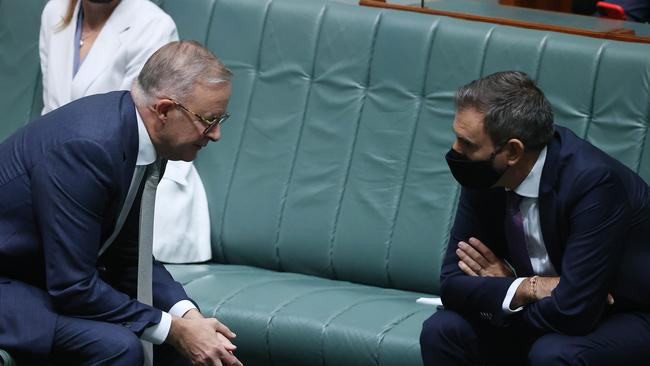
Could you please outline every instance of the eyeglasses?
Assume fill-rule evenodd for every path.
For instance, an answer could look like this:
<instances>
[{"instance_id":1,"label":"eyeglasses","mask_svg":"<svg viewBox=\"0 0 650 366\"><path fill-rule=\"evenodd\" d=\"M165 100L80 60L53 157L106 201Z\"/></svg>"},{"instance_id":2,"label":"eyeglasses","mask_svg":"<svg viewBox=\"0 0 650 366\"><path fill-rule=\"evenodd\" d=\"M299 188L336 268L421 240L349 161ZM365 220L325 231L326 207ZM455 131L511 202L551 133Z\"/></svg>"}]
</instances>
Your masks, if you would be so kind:
<instances>
[{"instance_id":1,"label":"eyeglasses","mask_svg":"<svg viewBox=\"0 0 650 366\"><path fill-rule=\"evenodd\" d=\"M173 103L188 113L193 115L201 122L206 126L204 132L203 130L203 135L207 135L214 127L222 125L230 116L228 113L224 113L220 116L209 119L205 118L202 116L190 110L182 104L174 99L170 99Z\"/></svg>"}]
</instances>

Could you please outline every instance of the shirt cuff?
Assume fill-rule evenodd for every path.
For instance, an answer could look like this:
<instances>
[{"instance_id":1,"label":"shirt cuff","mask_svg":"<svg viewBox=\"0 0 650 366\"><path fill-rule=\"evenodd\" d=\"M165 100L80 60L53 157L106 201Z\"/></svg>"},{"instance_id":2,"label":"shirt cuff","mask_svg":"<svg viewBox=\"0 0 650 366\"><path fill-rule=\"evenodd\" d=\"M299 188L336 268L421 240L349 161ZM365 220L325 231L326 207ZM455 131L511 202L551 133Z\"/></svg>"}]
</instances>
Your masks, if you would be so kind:
<instances>
[{"instance_id":1,"label":"shirt cuff","mask_svg":"<svg viewBox=\"0 0 650 366\"><path fill-rule=\"evenodd\" d=\"M513 299L517 289L519 286L526 278L516 278L512 283L508 289L506 295L502 304L502 309L505 314L513 314L522 310L523 306L513 310L509 307Z\"/></svg>"},{"instance_id":2,"label":"shirt cuff","mask_svg":"<svg viewBox=\"0 0 650 366\"><path fill-rule=\"evenodd\" d=\"M188 311L192 309L197 309L196 307L191 301L187 300L182 300L178 302L169 310L169 314L173 316L182 317Z\"/></svg>"},{"instance_id":3,"label":"shirt cuff","mask_svg":"<svg viewBox=\"0 0 650 366\"><path fill-rule=\"evenodd\" d=\"M166 339L169 332L171 325L172 317L169 313L163 312L159 323L155 325L146 328L140 338L145 341L150 342L157 345L162 344Z\"/></svg>"},{"instance_id":4,"label":"shirt cuff","mask_svg":"<svg viewBox=\"0 0 650 366\"><path fill-rule=\"evenodd\" d=\"M190 300L181 300L172 307L169 312L162 312L161 321L157 324L146 328L140 338L145 341L158 345L163 343L167 337L171 326L172 316L182 317L186 312L192 309L196 309L196 306Z\"/></svg>"}]
</instances>

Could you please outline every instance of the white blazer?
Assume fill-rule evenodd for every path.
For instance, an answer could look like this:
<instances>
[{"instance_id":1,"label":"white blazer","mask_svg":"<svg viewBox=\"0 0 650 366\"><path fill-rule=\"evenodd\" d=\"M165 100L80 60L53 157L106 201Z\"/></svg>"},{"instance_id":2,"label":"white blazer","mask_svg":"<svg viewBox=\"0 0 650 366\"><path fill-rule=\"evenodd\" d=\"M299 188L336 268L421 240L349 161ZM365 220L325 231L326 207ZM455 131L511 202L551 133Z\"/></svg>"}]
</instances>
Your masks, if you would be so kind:
<instances>
[{"instance_id":1,"label":"white blazer","mask_svg":"<svg viewBox=\"0 0 650 366\"><path fill-rule=\"evenodd\" d=\"M61 29L59 26L67 8L68 0L49 0L42 13L39 48L43 85L43 114L84 96L118 90L129 90L133 81L150 55L164 45L179 38L172 18L148 0L122 0L108 19L73 79L74 38L80 2L77 1L73 17L69 25ZM170 161L157 190L154 224L154 256L161 261L175 263L207 261L211 258L209 216L205 191L199 176L192 163Z\"/></svg>"}]
</instances>

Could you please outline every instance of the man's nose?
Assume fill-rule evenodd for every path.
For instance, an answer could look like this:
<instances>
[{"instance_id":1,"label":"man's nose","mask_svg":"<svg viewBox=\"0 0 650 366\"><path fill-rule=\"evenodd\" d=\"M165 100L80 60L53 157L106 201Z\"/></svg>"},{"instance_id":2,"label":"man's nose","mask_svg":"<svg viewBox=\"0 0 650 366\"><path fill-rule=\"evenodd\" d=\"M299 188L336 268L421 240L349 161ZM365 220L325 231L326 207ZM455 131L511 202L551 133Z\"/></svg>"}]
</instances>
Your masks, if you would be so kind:
<instances>
[{"instance_id":1,"label":"man's nose","mask_svg":"<svg viewBox=\"0 0 650 366\"><path fill-rule=\"evenodd\" d=\"M221 126L219 125L210 130L205 136L210 140L214 142L218 141L220 139L221 135Z\"/></svg>"},{"instance_id":2,"label":"man's nose","mask_svg":"<svg viewBox=\"0 0 650 366\"><path fill-rule=\"evenodd\" d=\"M455 140L452 145L452 149L456 151L456 152L460 152L462 153L459 142L457 141L459 140Z\"/></svg>"}]
</instances>

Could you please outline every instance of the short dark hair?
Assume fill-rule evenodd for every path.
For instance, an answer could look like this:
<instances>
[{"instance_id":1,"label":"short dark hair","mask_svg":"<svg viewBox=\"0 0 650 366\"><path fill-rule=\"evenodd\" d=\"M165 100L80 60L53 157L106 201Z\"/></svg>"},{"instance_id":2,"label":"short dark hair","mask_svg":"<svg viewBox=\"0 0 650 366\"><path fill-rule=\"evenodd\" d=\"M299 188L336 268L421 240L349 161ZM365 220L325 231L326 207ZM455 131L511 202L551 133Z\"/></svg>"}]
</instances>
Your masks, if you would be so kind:
<instances>
[{"instance_id":1,"label":"short dark hair","mask_svg":"<svg viewBox=\"0 0 650 366\"><path fill-rule=\"evenodd\" d=\"M515 71L504 71L495 73L473 81L458 90L455 97L457 111L473 108L484 115L484 129L496 147L503 146L509 139L514 138L521 140L527 150L541 150L551 140L554 131L552 107L542 92L529 77L526 73Z\"/></svg>"}]
</instances>

